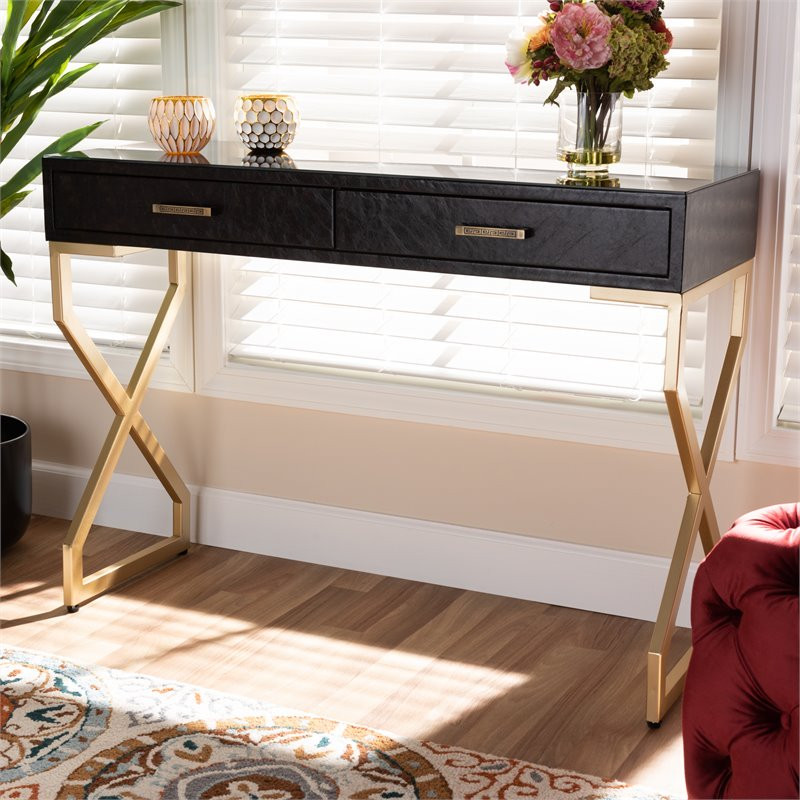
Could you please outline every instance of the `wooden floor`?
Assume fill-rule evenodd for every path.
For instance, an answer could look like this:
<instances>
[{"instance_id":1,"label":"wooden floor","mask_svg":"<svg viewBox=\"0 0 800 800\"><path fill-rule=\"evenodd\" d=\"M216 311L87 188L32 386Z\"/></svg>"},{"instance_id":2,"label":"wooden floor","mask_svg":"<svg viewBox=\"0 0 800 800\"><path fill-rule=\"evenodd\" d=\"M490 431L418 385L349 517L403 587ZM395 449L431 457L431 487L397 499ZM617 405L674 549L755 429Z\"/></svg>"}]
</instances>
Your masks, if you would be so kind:
<instances>
[{"instance_id":1,"label":"wooden floor","mask_svg":"<svg viewBox=\"0 0 800 800\"><path fill-rule=\"evenodd\" d=\"M660 730L650 731L644 723L645 656L652 625L621 618L197 545L184 557L82 607L79 613L68 615L62 605L60 583L61 545L67 522L36 517L24 539L2 557L2 642L88 662L198 684L400 734L643 784L685 797L679 706L672 709ZM92 570L139 547L151 537L98 527L88 541Z\"/></svg>"}]
</instances>

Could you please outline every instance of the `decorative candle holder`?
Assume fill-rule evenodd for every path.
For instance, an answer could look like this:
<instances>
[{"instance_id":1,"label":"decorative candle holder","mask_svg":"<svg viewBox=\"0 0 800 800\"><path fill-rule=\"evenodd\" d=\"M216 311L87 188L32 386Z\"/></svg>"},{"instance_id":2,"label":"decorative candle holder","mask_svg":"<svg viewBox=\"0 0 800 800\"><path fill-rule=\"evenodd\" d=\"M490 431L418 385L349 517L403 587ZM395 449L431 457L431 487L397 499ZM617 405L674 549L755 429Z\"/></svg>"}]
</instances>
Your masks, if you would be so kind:
<instances>
[{"instance_id":1,"label":"decorative candle holder","mask_svg":"<svg viewBox=\"0 0 800 800\"><path fill-rule=\"evenodd\" d=\"M236 101L234 112L234 122L236 131L244 143L252 150L282 150L290 145L294 138L300 116L294 99L288 95L261 93L240 95Z\"/></svg>"},{"instance_id":2,"label":"decorative candle holder","mask_svg":"<svg viewBox=\"0 0 800 800\"><path fill-rule=\"evenodd\" d=\"M277 151L261 151L255 150L242 158L243 165L270 169L295 169L296 165L292 158L287 154Z\"/></svg>"},{"instance_id":3,"label":"decorative candle holder","mask_svg":"<svg viewBox=\"0 0 800 800\"><path fill-rule=\"evenodd\" d=\"M180 154L172 155L166 153L160 157L159 161L166 163L191 164L208 164L210 163L204 155L198 153L188 154Z\"/></svg>"},{"instance_id":4,"label":"decorative candle holder","mask_svg":"<svg viewBox=\"0 0 800 800\"><path fill-rule=\"evenodd\" d=\"M215 128L215 111L210 98L199 96L166 96L153 98L151 102L148 117L148 126L155 142L169 155L196 155L210 140Z\"/></svg>"}]
</instances>

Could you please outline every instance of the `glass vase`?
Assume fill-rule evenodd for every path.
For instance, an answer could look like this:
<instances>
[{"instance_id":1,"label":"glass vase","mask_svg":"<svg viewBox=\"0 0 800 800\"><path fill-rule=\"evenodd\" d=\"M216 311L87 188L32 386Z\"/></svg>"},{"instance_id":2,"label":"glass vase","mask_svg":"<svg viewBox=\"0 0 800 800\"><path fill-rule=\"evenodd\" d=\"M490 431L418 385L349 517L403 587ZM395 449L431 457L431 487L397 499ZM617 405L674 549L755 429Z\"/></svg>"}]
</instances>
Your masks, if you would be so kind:
<instances>
[{"instance_id":1,"label":"glass vase","mask_svg":"<svg viewBox=\"0 0 800 800\"><path fill-rule=\"evenodd\" d=\"M567 163L568 178L582 178L596 179L608 177L608 165L619 161L621 153L622 117L622 97L620 93L597 91L580 87L573 91L563 92L559 98L559 135L556 158Z\"/></svg>"}]
</instances>

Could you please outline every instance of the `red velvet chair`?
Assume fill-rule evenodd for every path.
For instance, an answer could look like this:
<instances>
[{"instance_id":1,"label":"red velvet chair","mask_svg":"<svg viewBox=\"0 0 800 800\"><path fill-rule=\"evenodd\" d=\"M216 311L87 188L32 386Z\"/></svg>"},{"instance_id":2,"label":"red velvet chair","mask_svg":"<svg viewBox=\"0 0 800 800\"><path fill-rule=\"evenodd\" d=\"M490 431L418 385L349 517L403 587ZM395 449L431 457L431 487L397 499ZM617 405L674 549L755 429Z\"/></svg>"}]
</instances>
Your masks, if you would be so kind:
<instances>
[{"instance_id":1,"label":"red velvet chair","mask_svg":"<svg viewBox=\"0 0 800 800\"><path fill-rule=\"evenodd\" d=\"M798 798L798 686L800 680L798 592L800 540L800 503L763 508L739 518L698 568L692 595L692 628L693 650L683 698L683 729L686 779L689 798L747 798L751 800Z\"/></svg>"}]
</instances>

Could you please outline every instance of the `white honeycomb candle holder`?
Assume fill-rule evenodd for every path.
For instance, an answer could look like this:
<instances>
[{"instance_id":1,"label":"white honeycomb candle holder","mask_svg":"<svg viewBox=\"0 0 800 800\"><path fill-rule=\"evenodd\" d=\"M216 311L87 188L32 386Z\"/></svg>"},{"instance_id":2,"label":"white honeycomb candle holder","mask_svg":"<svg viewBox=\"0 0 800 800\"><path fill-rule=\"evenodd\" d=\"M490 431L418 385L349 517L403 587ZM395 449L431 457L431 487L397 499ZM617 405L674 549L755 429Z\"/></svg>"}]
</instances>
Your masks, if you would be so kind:
<instances>
[{"instance_id":1,"label":"white honeycomb candle holder","mask_svg":"<svg viewBox=\"0 0 800 800\"><path fill-rule=\"evenodd\" d=\"M300 116L294 99L290 95L268 94L247 94L238 96L234 111L234 121L236 132L248 148L261 151L265 150L280 151L289 146L294 139Z\"/></svg>"},{"instance_id":2,"label":"white honeycomb candle holder","mask_svg":"<svg viewBox=\"0 0 800 800\"><path fill-rule=\"evenodd\" d=\"M295 169L296 165L293 159L287 154L277 151L261 151L255 150L243 157L242 162L244 165L248 166L272 169Z\"/></svg>"},{"instance_id":3,"label":"white honeycomb candle holder","mask_svg":"<svg viewBox=\"0 0 800 800\"><path fill-rule=\"evenodd\" d=\"M170 156L197 155L210 140L215 127L215 111L210 98L198 96L166 96L153 98L151 102L148 117L148 126L155 142Z\"/></svg>"}]
</instances>

